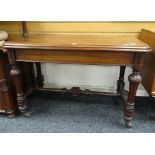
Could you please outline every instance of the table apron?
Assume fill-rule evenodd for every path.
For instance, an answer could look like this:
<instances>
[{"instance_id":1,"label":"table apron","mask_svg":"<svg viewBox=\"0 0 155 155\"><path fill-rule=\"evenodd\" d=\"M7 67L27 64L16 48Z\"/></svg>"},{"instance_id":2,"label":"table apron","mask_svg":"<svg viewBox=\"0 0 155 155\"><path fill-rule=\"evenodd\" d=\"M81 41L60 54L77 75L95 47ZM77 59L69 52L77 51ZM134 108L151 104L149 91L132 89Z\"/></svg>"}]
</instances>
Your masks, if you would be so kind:
<instances>
[{"instance_id":1,"label":"table apron","mask_svg":"<svg viewBox=\"0 0 155 155\"><path fill-rule=\"evenodd\" d=\"M76 51L58 50L41 50L37 49L33 50L29 49L16 49L15 51L14 49L15 55L16 62L17 61L38 62L48 62L65 63L69 63L88 64L106 64L111 65L109 64L116 65L132 65L133 63L134 58L135 54L134 52L126 52L102 51Z\"/></svg>"}]
</instances>

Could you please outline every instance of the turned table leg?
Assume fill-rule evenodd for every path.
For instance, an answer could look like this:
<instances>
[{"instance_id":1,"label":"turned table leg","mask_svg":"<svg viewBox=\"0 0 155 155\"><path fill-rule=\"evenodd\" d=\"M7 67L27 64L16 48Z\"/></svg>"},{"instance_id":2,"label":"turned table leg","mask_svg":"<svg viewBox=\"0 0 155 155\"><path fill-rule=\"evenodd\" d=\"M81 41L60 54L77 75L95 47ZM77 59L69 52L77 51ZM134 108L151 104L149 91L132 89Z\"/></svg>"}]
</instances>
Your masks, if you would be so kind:
<instances>
[{"instance_id":1,"label":"turned table leg","mask_svg":"<svg viewBox=\"0 0 155 155\"><path fill-rule=\"evenodd\" d=\"M132 119L134 112L134 104L135 106L134 100L137 90L139 84L142 80L142 78L140 74L140 73L142 66L142 55L138 55L138 53L135 57L134 64L132 68L133 70L132 74L130 74L128 78L129 82L129 91L128 95L127 100L124 107L124 114L125 126L129 128L133 127L132 126Z\"/></svg>"},{"instance_id":2,"label":"turned table leg","mask_svg":"<svg viewBox=\"0 0 155 155\"><path fill-rule=\"evenodd\" d=\"M27 109L27 106L25 102L25 98L23 90L22 82L21 73L20 69L19 69L15 60L15 58L14 51L12 50L10 50L8 54L10 63L12 65L12 69L11 69L10 73L12 77L16 91L17 95L17 101L19 110L22 114L23 116L30 117L30 115Z\"/></svg>"},{"instance_id":3,"label":"turned table leg","mask_svg":"<svg viewBox=\"0 0 155 155\"><path fill-rule=\"evenodd\" d=\"M41 66L40 62L37 62L36 65L37 74L36 81L36 86L39 87L43 87L44 83L42 82L44 82L44 78L41 72Z\"/></svg>"}]
</instances>

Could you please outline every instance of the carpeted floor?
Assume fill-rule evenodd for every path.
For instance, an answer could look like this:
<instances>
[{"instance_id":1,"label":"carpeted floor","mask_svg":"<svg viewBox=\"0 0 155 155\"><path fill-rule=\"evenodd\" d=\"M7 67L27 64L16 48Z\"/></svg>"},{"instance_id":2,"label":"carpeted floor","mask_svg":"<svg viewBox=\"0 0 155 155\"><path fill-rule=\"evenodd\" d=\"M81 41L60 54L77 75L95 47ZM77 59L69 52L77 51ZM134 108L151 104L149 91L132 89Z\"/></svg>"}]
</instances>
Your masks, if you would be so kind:
<instances>
[{"instance_id":1,"label":"carpeted floor","mask_svg":"<svg viewBox=\"0 0 155 155\"><path fill-rule=\"evenodd\" d=\"M26 132L29 133L33 132L38 133L46 132L55 133L102 133L107 132L105 133L132 132L155 132L155 98L150 99L147 97L136 97L136 104L134 120L134 126L131 130L124 127L123 114L123 105L117 97L103 96L79 96L77 97L65 94L65 95L55 93L47 92L34 92L27 98L29 109L32 113L31 118L26 118L18 116L14 118L10 119L4 115L0 114L0 132L3 133L9 132L24 133Z\"/></svg>"}]
</instances>

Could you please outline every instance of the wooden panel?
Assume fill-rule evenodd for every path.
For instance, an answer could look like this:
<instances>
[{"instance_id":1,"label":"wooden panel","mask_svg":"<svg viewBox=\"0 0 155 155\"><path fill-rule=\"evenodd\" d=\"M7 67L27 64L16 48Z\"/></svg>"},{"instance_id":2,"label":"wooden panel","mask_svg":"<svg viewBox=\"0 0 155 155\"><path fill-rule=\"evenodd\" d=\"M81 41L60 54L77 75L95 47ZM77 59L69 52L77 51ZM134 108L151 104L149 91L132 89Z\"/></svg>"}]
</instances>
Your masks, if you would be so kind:
<instances>
[{"instance_id":1,"label":"wooden panel","mask_svg":"<svg viewBox=\"0 0 155 155\"><path fill-rule=\"evenodd\" d=\"M136 33L136 34L141 31L142 27L143 28L151 30L155 30L155 22L27 22L27 28L29 33L71 33L75 32L80 33ZM17 33L22 32L21 26L21 22L0 22L0 28L1 30L5 30L9 32L13 32Z\"/></svg>"},{"instance_id":2,"label":"wooden panel","mask_svg":"<svg viewBox=\"0 0 155 155\"><path fill-rule=\"evenodd\" d=\"M139 36L139 39L145 42L150 45L152 49L152 53L155 54L155 33L154 32L149 30L145 30L143 29Z\"/></svg>"},{"instance_id":3,"label":"wooden panel","mask_svg":"<svg viewBox=\"0 0 155 155\"><path fill-rule=\"evenodd\" d=\"M143 41L149 44L152 49L152 52L151 53L146 55L144 59L144 66L142 72L143 82L142 82L145 88L150 95L155 95L155 33L152 32L147 30L143 30L140 35L139 38Z\"/></svg>"},{"instance_id":4,"label":"wooden panel","mask_svg":"<svg viewBox=\"0 0 155 155\"><path fill-rule=\"evenodd\" d=\"M145 88L150 95L151 95L152 91L151 89L153 82L152 84L153 79L153 75L154 73L152 65L153 67L153 55L151 54L147 54L144 59L144 65L142 70L142 74L141 72L143 80L142 83Z\"/></svg>"},{"instance_id":5,"label":"wooden panel","mask_svg":"<svg viewBox=\"0 0 155 155\"><path fill-rule=\"evenodd\" d=\"M52 62L71 63L96 64L132 64L133 62L134 52L133 54L129 53L122 53L116 54L115 57L113 52L105 52L83 51L59 51L41 50L36 50L36 53L35 50L31 51L32 50L23 50L23 48L21 53L20 49L18 50L16 50L16 60L21 61L19 60L34 61Z\"/></svg>"}]
</instances>

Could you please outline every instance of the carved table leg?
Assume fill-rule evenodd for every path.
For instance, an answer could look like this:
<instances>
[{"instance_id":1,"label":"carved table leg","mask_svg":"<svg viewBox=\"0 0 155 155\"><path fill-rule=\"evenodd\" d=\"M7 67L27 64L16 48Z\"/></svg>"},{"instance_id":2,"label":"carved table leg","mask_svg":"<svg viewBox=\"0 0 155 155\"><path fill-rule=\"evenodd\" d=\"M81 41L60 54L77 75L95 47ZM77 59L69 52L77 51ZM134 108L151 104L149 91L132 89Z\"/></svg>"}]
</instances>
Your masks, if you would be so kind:
<instances>
[{"instance_id":1,"label":"carved table leg","mask_svg":"<svg viewBox=\"0 0 155 155\"><path fill-rule=\"evenodd\" d=\"M142 81L142 77L141 77L140 73L142 66L141 61L141 57L138 56L140 55L136 55L135 58L134 64L132 68L133 70L132 74L130 74L128 78L129 82L129 91L127 101L125 104L124 109L124 114L125 126L129 128L133 127L132 126L132 122L131 124L132 117L134 113L134 104L135 106L134 100L138 86L141 81Z\"/></svg>"},{"instance_id":2,"label":"carved table leg","mask_svg":"<svg viewBox=\"0 0 155 155\"><path fill-rule=\"evenodd\" d=\"M39 87L43 87L44 83L42 82L44 82L44 78L41 72L41 65L38 61L36 64L37 75L36 80L36 86Z\"/></svg>"},{"instance_id":3,"label":"carved table leg","mask_svg":"<svg viewBox=\"0 0 155 155\"><path fill-rule=\"evenodd\" d=\"M23 116L30 117L30 115L28 111L27 110L27 106L25 102L25 98L23 90L22 83L21 72L16 63L14 53L11 49L8 54L10 63L12 65L12 69L11 69L10 73L13 79L14 85L16 89L17 95L17 101L19 110L22 114Z\"/></svg>"}]
</instances>

